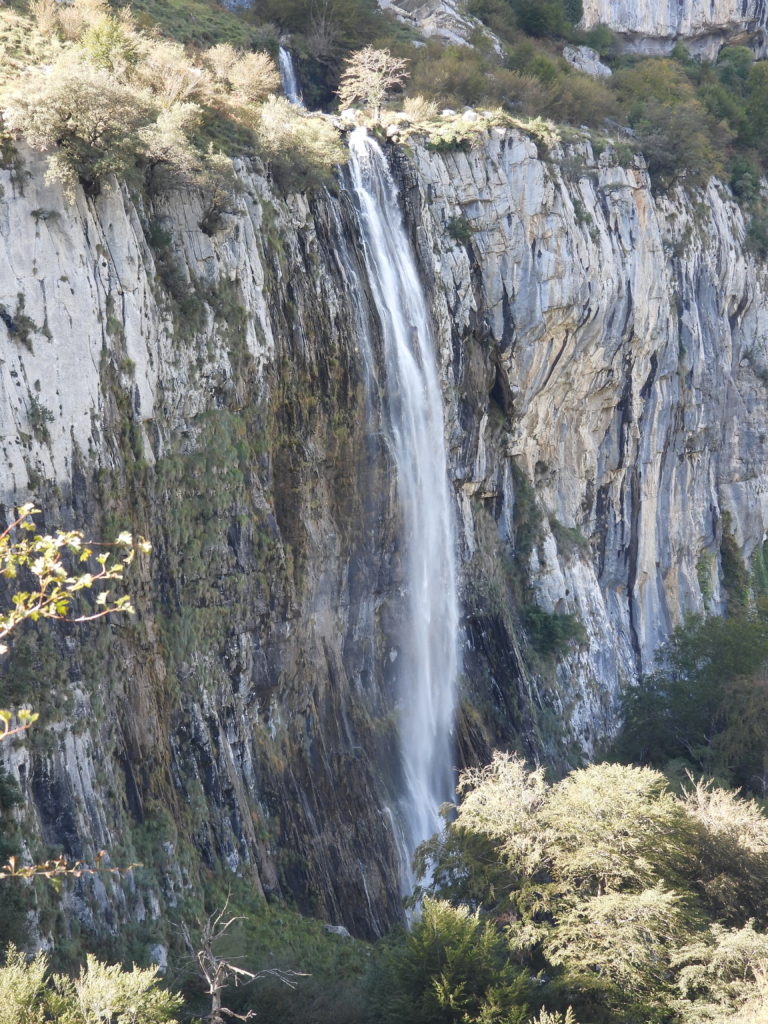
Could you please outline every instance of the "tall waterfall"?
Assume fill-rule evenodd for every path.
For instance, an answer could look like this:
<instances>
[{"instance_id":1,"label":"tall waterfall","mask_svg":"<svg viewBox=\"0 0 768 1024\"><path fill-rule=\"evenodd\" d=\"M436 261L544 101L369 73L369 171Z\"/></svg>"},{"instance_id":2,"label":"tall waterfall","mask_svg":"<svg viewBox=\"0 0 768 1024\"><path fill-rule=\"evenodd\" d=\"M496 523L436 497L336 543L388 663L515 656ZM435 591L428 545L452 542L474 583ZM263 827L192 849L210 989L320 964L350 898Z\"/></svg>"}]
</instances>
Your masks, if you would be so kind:
<instances>
[{"instance_id":1,"label":"tall waterfall","mask_svg":"<svg viewBox=\"0 0 768 1024\"><path fill-rule=\"evenodd\" d=\"M282 88L285 96L291 103L300 106L304 106L301 92L290 52L280 44L278 55L279 70Z\"/></svg>"},{"instance_id":2,"label":"tall waterfall","mask_svg":"<svg viewBox=\"0 0 768 1024\"><path fill-rule=\"evenodd\" d=\"M383 335L389 438L395 461L404 532L403 552L407 607L406 624L398 657L399 721L404 789L399 809L409 858L416 845L439 829L438 805L453 798L453 731L458 663L458 610L454 521L448 482L441 395L427 305L400 212L397 190L379 146L359 127L350 135L351 177L360 212L367 272Z\"/></svg>"}]
</instances>

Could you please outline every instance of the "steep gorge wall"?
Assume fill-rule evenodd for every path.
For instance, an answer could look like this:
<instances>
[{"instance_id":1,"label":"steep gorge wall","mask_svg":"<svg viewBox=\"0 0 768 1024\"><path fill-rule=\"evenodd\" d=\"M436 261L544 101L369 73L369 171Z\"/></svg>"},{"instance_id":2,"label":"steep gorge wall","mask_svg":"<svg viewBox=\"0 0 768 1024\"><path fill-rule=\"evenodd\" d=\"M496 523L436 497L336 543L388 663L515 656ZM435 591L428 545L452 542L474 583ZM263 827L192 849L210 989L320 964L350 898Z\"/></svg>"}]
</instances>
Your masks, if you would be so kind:
<instances>
[{"instance_id":1,"label":"steep gorge wall","mask_svg":"<svg viewBox=\"0 0 768 1024\"><path fill-rule=\"evenodd\" d=\"M366 935L382 934L399 917L397 858L387 811L399 789L392 669L402 613L402 540L392 464L382 433L381 373L367 374L356 338L364 326L378 346L349 193L278 198L255 165L242 165L238 209L212 237L201 230L202 197L176 193L147 202L116 189L71 208L43 180L39 158L25 152L26 174L4 170L0 225L0 447L4 506L35 496L50 526L80 524L101 537L127 527L150 537L155 549L132 583L139 612L135 621L22 635L3 667L1 705L25 699L44 713L34 735L3 754L27 795L27 829L78 857L105 846L119 863L138 858L149 866L132 880L76 890L66 898L86 925L96 903L109 930L130 919L140 939L164 909L198 890L203 870L237 871L258 890L288 894L303 908ZM483 759L494 743L512 743L561 767L580 750L587 754L615 727L617 690L651 662L653 651L684 611L724 607L721 546L734 543L747 561L762 554L766 518L766 313L761 271L744 252L741 214L715 183L705 195L654 199L642 167L620 168L609 150L596 159L587 141L540 155L532 138L495 128L472 152L433 153L419 144L390 153L431 304L440 359L450 467L460 525L464 702L456 735L462 760ZM556 662L531 650L520 627L522 602L580 618L587 642Z\"/></svg>"},{"instance_id":2,"label":"steep gorge wall","mask_svg":"<svg viewBox=\"0 0 768 1024\"><path fill-rule=\"evenodd\" d=\"M598 24L606 25L619 36L629 51L646 54L667 55L680 38L696 56L714 59L722 45L728 41L752 47L761 58L766 56L768 10L763 0L663 0L584 0L584 15L581 25L588 29Z\"/></svg>"}]
</instances>

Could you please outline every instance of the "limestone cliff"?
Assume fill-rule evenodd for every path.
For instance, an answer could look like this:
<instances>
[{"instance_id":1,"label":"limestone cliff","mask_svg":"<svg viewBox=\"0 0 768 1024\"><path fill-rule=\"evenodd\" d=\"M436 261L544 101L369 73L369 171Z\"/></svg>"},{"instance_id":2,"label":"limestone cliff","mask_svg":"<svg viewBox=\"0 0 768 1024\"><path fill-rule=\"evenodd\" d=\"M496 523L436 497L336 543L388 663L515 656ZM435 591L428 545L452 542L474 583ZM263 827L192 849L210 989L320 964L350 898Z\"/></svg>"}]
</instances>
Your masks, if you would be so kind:
<instances>
[{"instance_id":1,"label":"limestone cliff","mask_svg":"<svg viewBox=\"0 0 768 1024\"><path fill-rule=\"evenodd\" d=\"M132 582L139 613L134 622L22 635L3 667L1 704L26 699L44 713L34 735L3 754L28 797L26 831L77 856L105 847L117 862L140 858L148 868L108 891L86 883L67 898L86 925L111 929L130 919L140 938L162 911L195 891L205 870L238 872L264 891L290 895L303 908L365 935L380 934L401 915L389 809L400 788L391 679L402 607L402 541L391 458L381 430L382 393L357 344L363 326L377 348L378 327L368 292L356 213L345 185L309 197L276 195L257 164L241 163L238 209L207 234L200 195L178 192L146 200L117 187L70 207L43 179L40 158L25 151L23 170L8 167L0 177L0 448L4 507L34 495L51 525L80 524L101 537L127 527L150 537L155 548ZM614 727L618 689L649 664L657 645L686 610L722 609L728 594L720 549L761 556L766 524L768 362L764 273L745 252L740 212L716 182L703 194L654 198L642 166L621 167L610 148L596 157L587 139L552 149L510 129L495 128L468 151L436 152L416 140L389 152L430 303L440 362L450 466L460 537L464 701L457 730L460 760L481 759L495 742L513 744L556 765L592 750ZM531 613L573 613L583 624L586 638L558 660L533 648Z\"/></svg>"},{"instance_id":2,"label":"limestone cliff","mask_svg":"<svg viewBox=\"0 0 768 1024\"><path fill-rule=\"evenodd\" d=\"M766 56L766 26L768 14L764 0L662 0L584 0L583 28L592 28L598 24L605 24L618 35L629 51L646 54L668 54L678 40L682 40L692 53L713 60L726 42L750 46L761 58Z\"/></svg>"}]
</instances>

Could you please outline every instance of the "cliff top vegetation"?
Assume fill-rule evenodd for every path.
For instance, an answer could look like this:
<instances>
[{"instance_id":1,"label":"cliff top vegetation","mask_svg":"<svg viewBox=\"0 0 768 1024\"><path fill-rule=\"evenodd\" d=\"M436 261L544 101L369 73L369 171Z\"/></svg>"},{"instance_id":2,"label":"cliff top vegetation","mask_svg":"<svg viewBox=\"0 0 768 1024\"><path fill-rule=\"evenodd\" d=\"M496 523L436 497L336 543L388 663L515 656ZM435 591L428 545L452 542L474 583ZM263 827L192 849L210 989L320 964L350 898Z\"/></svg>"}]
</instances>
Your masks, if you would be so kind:
<instances>
[{"instance_id":1,"label":"cliff top vegetation","mask_svg":"<svg viewBox=\"0 0 768 1024\"><path fill-rule=\"evenodd\" d=\"M336 133L327 122L288 107L277 96L279 82L274 64L279 40L288 34L308 107L329 110L337 106L340 81L350 55L366 47L390 50L394 61L407 62L408 76L396 106L409 102L412 116L433 108L491 107L519 119L537 119L589 128L600 146L607 135L619 139L629 151L642 151L656 185L701 184L713 173L725 179L753 214L752 240L761 252L768 247L768 222L761 207L760 184L767 160L768 67L743 46L725 46L715 64L694 60L680 43L670 58L644 59L621 54L610 31L602 25L586 33L576 27L582 12L580 0L471 0L467 9L481 24L468 46L452 45L438 39L420 40L414 30L378 8L374 0L337 0L331 5L298 0L265 0L250 8L228 9L211 0L138 0L130 6L101 0L14 0L0 9L0 87L6 135L21 135L52 154L52 171L70 190L78 177L92 193L112 170L157 187L185 180L209 189L225 170L221 157L257 151L271 166L279 183L296 190L327 180L332 164L344 158ZM593 46L614 74L596 79L572 67L562 56L565 42ZM77 96L78 112L89 110L88 96L104 98L98 129L62 107L61 96ZM234 185L226 182L214 193L223 209ZM68 119L68 132L61 133L61 118Z\"/></svg>"}]
</instances>

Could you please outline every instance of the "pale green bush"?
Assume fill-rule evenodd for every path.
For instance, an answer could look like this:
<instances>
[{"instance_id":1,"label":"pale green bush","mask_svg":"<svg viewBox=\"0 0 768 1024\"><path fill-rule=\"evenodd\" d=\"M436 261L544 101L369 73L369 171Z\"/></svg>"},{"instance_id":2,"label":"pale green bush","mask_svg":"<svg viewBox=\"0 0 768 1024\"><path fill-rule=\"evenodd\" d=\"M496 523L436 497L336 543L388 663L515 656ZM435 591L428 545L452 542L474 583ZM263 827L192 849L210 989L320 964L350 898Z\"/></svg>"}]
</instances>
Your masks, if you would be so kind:
<instances>
[{"instance_id":1,"label":"pale green bush","mask_svg":"<svg viewBox=\"0 0 768 1024\"><path fill-rule=\"evenodd\" d=\"M323 118L304 114L282 97L271 97L259 109L255 127L259 150L269 163L274 175L282 187L291 190L299 190L329 181L335 166L346 161L347 153L335 128Z\"/></svg>"},{"instance_id":2,"label":"pale green bush","mask_svg":"<svg viewBox=\"0 0 768 1024\"><path fill-rule=\"evenodd\" d=\"M129 175L135 167L139 152L138 131L152 121L154 112L151 97L122 83L107 71L82 62L68 53L48 69L36 68L29 71L17 85L5 94L4 120L7 130L23 136L33 148L51 152L47 176L49 181L60 181L69 197L73 196L78 180L89 195L97 195L104 180L111 173Z\"/></svg>"}]
</instances>

